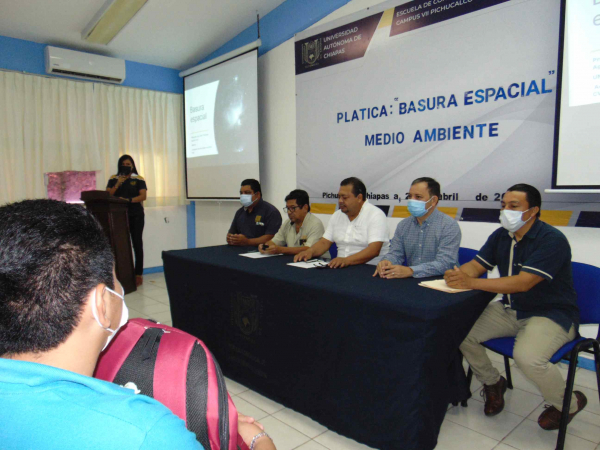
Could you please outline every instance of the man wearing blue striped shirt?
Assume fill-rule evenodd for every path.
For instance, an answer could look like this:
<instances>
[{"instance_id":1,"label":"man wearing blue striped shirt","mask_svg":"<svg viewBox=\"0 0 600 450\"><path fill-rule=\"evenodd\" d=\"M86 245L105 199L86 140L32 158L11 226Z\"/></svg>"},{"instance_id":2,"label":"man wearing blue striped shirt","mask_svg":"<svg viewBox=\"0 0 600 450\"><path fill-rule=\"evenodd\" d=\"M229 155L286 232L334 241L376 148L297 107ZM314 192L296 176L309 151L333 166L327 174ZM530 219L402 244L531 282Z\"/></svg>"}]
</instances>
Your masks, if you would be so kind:
<instances>
[{"instance_id":1,"label":"man wearing blue striped shirt","mask_svg":"<svg viewBox=\"0 0 600 450\"><path fill-rule=\"evenodd\" d=\"M436 209L441 195L440 184L432 178L424 177L413 180L408 197L408 207L411 217L402 220L398 225L388 253L383 260L379 263L373 276L378 276L388 279L413 277L418 278L443 275L446 270L452 269L458 260L458 254L461 238L461 233L458 223L450 217Z\"/></svg>"}]
</instances>

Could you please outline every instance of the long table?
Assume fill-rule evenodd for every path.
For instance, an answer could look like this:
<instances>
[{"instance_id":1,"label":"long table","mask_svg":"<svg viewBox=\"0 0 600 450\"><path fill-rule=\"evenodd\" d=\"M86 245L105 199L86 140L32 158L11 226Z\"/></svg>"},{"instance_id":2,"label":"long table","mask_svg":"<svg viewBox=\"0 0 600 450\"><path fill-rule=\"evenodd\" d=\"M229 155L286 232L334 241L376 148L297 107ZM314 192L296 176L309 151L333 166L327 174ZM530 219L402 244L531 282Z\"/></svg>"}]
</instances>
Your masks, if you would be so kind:
<instances>
[{"instance_id":1,"label":"long table","mask_svg":"<svg viewBox=\"0 0 600 450\"><path fill-rule=\"evenodd\" d=\"M332 430L375 448L387 450L433 450L449 402L469 397L457 348L494 294L477 291L449 294L417 286L421 279L389 280L371 277L375 267L366 265L337 269L304 269L287 266L293 259L287 255L254 260L238 255L250 249L230 246L211 247L163 252L164 267L174 326L201 338L215 355L225 375L268 397L312 418Z\"/></svg>"}]
</instances>

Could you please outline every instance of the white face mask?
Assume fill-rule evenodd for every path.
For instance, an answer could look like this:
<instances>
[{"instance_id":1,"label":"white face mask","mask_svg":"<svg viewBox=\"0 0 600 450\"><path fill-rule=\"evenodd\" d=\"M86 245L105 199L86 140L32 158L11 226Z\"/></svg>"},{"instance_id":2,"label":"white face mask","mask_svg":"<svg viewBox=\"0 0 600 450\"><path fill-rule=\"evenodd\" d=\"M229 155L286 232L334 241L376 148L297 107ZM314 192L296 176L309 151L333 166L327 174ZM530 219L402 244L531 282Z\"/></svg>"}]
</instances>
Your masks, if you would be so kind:
<instances>
[{"instance_id":1,"label":"white face mask","mask_svg":"<svg viewBox=\"0 0 600 450\"><path fill-rule=\"evenodd\" d=\"M107 290L123 300L122 312L120 322L118 327L114 330L103 326L99 320L97 308L95 299L92 300L92 309L93 315L99 326L107 331L111 332L111 334L108 338L107 341L102 350L103 351L108 345L119 329L127 323L128 319L128 309L125 303L124 298L124 291L122 287L122 294L119 294L107 287L106 288Z\"/></svg>"},{"instance_id":2,"label":"white face mask","mask_svg":"<svg viewBox=\"0 0 600 450\"><path fill-rule=\"evenodd\" d=\"M243 206L247 208L248 207L253 203L252 199L252 195L248 194L241 194L240 197L240 201Z\"/></svg>"},{"instance_id":3,"label":"white face mask","mask_svg":"<svg viewBox=\"0 0 600 450\"><path fill-rule=\"evenodd\" d=\"M522 214L530 210L522 211L509 210L505 209L500 211L500 222L503 228L507 229L510 232L516 232L530 220L534 216L532 216L526 221L522 221Z\"/></svg>"}]
</instances>

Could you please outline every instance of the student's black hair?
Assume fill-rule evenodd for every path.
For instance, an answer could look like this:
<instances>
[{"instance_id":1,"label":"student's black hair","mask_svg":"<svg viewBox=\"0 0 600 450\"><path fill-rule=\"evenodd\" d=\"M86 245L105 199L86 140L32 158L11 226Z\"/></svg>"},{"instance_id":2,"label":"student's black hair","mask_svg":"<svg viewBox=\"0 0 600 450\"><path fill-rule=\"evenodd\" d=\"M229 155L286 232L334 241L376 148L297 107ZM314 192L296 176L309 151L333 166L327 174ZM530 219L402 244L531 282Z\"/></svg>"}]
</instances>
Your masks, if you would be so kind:
<instances>
[{"instance_id":1,"label":"student's black hair","mask_svg":"<svg viewBox=\"0 0 600 450\"><path fill-rule=\"evenodd\" d=\"M261 186L258 180L252 179L246 179L242 181L240 186L244 186L249 185L252 190L254 193L261 192L262 197Z\"/></svg>"},{"instance_id":2,"label":"student's black hair","mask_svg":"<svg viewBox=\"0 0 600 450\"><path fill-rule=\"evenodd\" d=\"M422 177L414 180L411 184L411 186L423 182L427 183L428 191L431 197L436 196L440 201L441 193L441 188L439 182L432 178L428 177Z\"/></svg>"},{"instance_id":3,"label":"student's black hair","mask_svg":"<svg viewBox=\"0 0 600 450\"><path fill-rule=\"evenodd\" d=\"M305 205L308 205L308 211L310 211L309 196L305 190L297 189L290 192L285 198L286 202L290 200L296 200L297 205L301 208Z\"/></svg>"},{"instance_id":4,"label":"student's black hair","mask_svg":"<svg viewBox=\"0 0 600 450\"><path fill-rule=\"evenodd\" d=\"M351 185L353 186L352 191L353 195L357 197L361 193L363 201L367 201L366 187L364 183L359 178L355 177L350 177L343 180L340 184L340 186L344 186Z\"/></svg>"},{"instance_id":5,"label":"student's black hair","mask_svg":"<svg viewBox=\"0 0 600 450\"><path fill-rule=\"evenodd\" d=\"M540 210L535 217L539 218L541 215L541 209L542 199L539 190L532 186L524 183L520 183L512 186L506 190L509 192L515 191L522 192L526 194L526 199L529 205L529 209L537 206Z\"/></svg>"},{"instance_id":6,"label":"student's black hair","mask_svg":"<svg viewBox=\"0 0 600 450\"><path fill-rule=\"evenodd\" d=\"M66 340L79 322L85 301L92 289L102 282L114 289L113 274L114 261L110 246L101 226L91 213L81 206L50 200L27 200L0 207L0 355L11 355L29 352L44 352L54 348Z\"/></svg>"},{"instance_id":7,"label":"student's black hair","mask_svg":"<svg viewBox=\"0 0 600 450\"><path fill-rule=\"evenodd\" d=\"M132 164L132 173L138 174L139 175L136 167L135 162L131 156L127 154L125 154L120 157L118 161L118 165L117 174L119 174L120 168L122 164L125 160L130 160Z\"/></svg>"}]
</instances>

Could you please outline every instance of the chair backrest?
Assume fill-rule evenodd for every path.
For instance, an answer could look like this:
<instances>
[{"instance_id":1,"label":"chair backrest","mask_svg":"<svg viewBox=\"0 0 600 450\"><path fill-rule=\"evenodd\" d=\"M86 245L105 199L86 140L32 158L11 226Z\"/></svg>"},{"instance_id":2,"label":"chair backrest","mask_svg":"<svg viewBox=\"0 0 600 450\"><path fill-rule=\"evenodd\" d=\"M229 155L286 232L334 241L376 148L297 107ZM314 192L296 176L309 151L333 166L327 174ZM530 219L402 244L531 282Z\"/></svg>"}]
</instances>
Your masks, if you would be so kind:
<instances>
[{"instance_id":1,"label":"chair backrest","mask_svg":"<svg viewBox=\"0 0 600 450\"><path fill-rule=\"evenodd\" d=\"M332 260L333 259L337 257L338 250L337 252L337 246L335 242L333 242L329 250L329 252Z\"/></svg>"},{"instance_id":2,"label":"chair backrest","mask_svg":"<svg viewBox=\"0 0 600 450\"><path fill-rule=\"evenodd\" d=\"M462 247L459 248L458 257L458 261L460 265L462 265L472 260L477 255L478 251L478 250Z\"/></svg>"},{"instance_id":3,"label":"chair backrest","mask_svg":"<svg viewBox=\"0 0 600 450\"><path fill-rule=\"evenodd\" d=\"M582 263L572 262L572 268L574 287L577 293L578 299L578 304L580 311L580 318L581 324L600 324L600 268L598 267Z\"/></svg>"}]
</instances>

